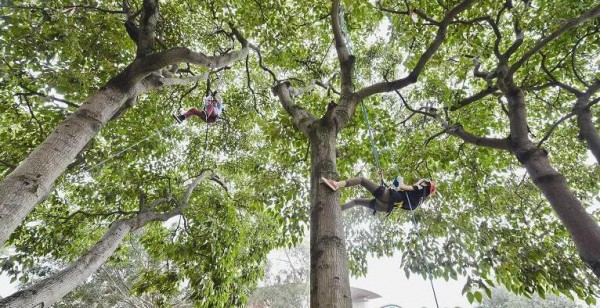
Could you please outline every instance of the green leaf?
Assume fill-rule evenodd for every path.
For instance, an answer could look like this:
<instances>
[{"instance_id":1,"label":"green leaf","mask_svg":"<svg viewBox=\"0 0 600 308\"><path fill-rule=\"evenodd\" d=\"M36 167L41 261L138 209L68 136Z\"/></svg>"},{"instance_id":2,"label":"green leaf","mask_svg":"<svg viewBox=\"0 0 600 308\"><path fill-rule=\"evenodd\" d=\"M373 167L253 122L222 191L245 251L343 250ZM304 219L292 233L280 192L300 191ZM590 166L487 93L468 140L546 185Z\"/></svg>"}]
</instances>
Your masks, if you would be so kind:
<instances>
[{"instance_id":1,"label":"green leaf","mask_svg":"<svg viewBox=\"0 0 600 308\"><path fill-rule=\"evenodd\" d=\"M470 304L472 304L474 300L474 296L475 297L473 293L472 292L468 292L467 295L467 299Z\"/></svg>"},{"instance_id":2,"label":"green leaf","mask_svg":"<svg viewBox=\"0 0 600 308\"><path fill-rule=\"evenodd\" d=\"M482 303L483 297L481 292L477 291L475 292L474 293L474 297L477 301L478 303ZM470 302L472 302L471 300Z\"/></svg>"}]
</instances>

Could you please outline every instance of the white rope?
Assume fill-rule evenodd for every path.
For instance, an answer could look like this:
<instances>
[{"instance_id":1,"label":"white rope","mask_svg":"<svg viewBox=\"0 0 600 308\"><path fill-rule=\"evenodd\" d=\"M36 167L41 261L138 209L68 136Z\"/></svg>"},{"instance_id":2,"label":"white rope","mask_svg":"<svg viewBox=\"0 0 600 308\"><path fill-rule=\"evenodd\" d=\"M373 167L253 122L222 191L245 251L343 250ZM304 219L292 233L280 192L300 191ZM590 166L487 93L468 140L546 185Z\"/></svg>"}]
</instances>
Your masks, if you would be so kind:
<instances>
[{"instance_id":1,"label":"white rope","mask_svg":"<svg viewBox=\"0 0 600 308\"><path fill-rule=\"evenodd\" d=\"M142 143L151 138L175 126L178 123L173 123L173 124L164 128L158 130L152 134L141 140L116 153L103 160L96 164L83 170L85 172L87 172L98 167L103 165L114 158L119 156L126 152Z\"/></svg>"},{"instance_id":2,"label":"white rope","mask_svg":"<svg viewBox=\"0 0 600 308\"><path fill-rule=\"evenodd\" d=\"M439 306L437 296L434 285L432 279L432 274L431 269L427 261L424 257L424 263L427 269L430 283L436 305L437 308L439 308ZM420 238L422 238L422 233L421 235L420 229L416 220L412 205L410 201L410 199L407 192L405 190L405 194L407 201L408 201L412 219L414 225L416 230L419 237ZM427 241L425 241L425 245L427 245Z\"/></svg>"}]
</instances>

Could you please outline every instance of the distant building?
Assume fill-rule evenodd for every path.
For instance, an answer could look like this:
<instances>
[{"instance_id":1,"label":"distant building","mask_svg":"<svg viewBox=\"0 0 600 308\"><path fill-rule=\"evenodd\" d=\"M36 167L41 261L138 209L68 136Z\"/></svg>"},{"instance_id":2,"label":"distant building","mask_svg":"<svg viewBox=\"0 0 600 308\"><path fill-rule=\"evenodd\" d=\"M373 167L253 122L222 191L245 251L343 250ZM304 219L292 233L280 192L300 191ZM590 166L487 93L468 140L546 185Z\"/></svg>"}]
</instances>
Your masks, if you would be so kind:
<instances>
[{"instance_id":1,"label":"distant building","mask_svg":"<svg viewBox=\"0 0 600 308\"><path fill-rule=\"evenodd\" d=\"M363 289L359 288L351 287L351 291L352 305L353 308L373 308L368 305L368 301L378 298L382 297L381 296L373 292Z\"/></svg>"}]
</instances>

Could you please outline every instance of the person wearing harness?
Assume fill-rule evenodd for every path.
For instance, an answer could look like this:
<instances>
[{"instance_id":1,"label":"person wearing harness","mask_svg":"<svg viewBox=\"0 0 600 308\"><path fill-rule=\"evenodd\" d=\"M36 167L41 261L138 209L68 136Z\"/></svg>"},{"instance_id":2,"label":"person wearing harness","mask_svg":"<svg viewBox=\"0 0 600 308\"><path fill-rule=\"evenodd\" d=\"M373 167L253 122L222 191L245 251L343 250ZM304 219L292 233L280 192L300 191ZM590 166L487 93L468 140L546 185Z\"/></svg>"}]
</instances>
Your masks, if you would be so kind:
<instances>
[{"instance_id":1,"label":"person wearing harness","mask_svg":"<svg viewBox=\"0 0 600 308\"><path fill-rule=\"evenodd\" d=\"M393 182L393 188L388 188L382 185L379 185L363 177L355 178L337 182L333 180L322 177L320 181L334 191L340 188L361 185L371 192L375 198L371 199L367 198L360 198L352 200L342 205L342 210L346 210L356 206L362 206L373 210L373 215L377 212L387 212L389 214L396 208L400 208L406 210L414 210L420 205L425 198L435 193L436 185L433 181L426 179L422 179L413 185L404 185L402 177L397 177Z\"/></svg>"},{"instance_id":2,"label":"person wearing harness","mask_svg":"<svg viewBox=\"0 0 600 308\"><path fill-rule=\"evenodd\" d=\"M215 90L212 94L204 98L204 110L199 110L196 108L192 108L182 114L178 115L173 115L175 119L178 123L181 123L187 119L192 116L196 116L208 123L213 123L217 121L223 110L223 102L221 97L217 93Z\"/></svg>"}]
</instances>

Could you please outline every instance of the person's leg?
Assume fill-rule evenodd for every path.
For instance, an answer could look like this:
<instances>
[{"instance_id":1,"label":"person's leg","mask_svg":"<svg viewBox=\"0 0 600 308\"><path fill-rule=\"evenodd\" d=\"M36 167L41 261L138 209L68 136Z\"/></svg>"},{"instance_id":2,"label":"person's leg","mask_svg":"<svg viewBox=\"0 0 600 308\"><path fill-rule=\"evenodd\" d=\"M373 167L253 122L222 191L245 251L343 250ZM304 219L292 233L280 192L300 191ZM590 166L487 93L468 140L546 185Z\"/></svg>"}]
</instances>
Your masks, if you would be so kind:
<instances>
[{"instance_id":1,"label":"person's leg","mask_svg":"<svg viewBox=\"0 0 600 308\"><path fill-rule=\"evenodd\" d=\"M358 206L366 207L367 208L372 210L376 210L378 212L387 212L388 208L388 204L382 202L375 199L363 198L358 198L341 205L342 211Z\"/></svg>"},{"instance_id":2,"label":"person's leg","mask_svg":"<svg viewBox=\"0 0 600 308\"><path fill-rule=\"evenodd\" d=\"M196 108L191 108L182 115L187 119L192 116L197 116L204 120L206 119L206 113L203 111L199 110Z\"/></svg>"},{"instance_id":3,"label":"person's leg","mask_svg":"<svg viewBox=\"0 0 600 308\"><path fill-rule=\"evenodd\" d=\"M360 185L364 187L377 198L382 202L387 203L389 200L389 191L378 184L369 180L368 178L361 177L350 179L343 181L336 181L323 178L322 177L322 181L334 191L338 189L338 188L355 186Z\"/></svg>"},{"instance_id":4,"label":"person's leg","mask_svg":"<svg viewBox=\"0 0 600 308\"><path fill-rule=\"evenodd\" d=\"M379 184L375 183L364 177L359 177L357 178L349 179L345 181L336 182L336 184L340 187L348 187L360 185L366 188L369 192L374 193L380 186Z\"/></svg>"},{"instance_id":5,"label":"person's leg","mask_svg":"<svg viewBox=\"0 0 600 308\"><path fill-rule=\"evenodd\" d=\"M209 116L208 117L206 120L207 123L213 123L217 121L217 117L213 115Z\"/></svg>"},{"instance_id":6,"label":"person's leg","mask_svg":"<svg viewBox=\"0 0 600 308\"><path fill-rule=\"evenodd\" d=\"M358 206L361 206L372 209L371 201L374 199L364 198L358 198L350 201L346 203L341 205L342 211Z\"/></svg>"}]
</instances>

